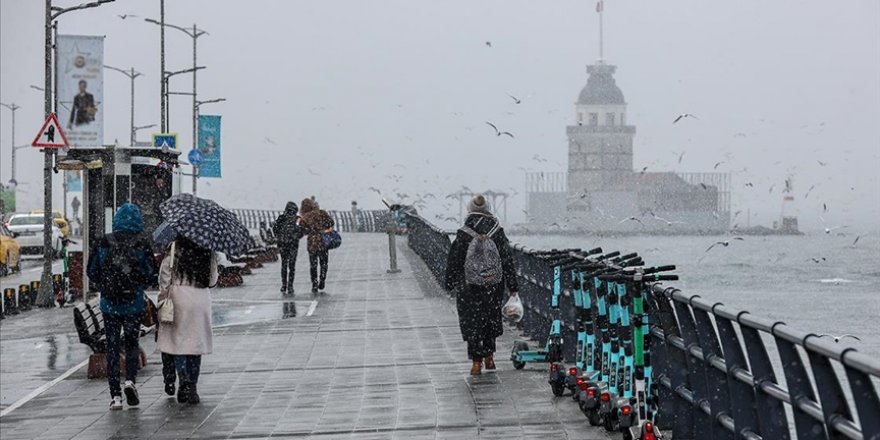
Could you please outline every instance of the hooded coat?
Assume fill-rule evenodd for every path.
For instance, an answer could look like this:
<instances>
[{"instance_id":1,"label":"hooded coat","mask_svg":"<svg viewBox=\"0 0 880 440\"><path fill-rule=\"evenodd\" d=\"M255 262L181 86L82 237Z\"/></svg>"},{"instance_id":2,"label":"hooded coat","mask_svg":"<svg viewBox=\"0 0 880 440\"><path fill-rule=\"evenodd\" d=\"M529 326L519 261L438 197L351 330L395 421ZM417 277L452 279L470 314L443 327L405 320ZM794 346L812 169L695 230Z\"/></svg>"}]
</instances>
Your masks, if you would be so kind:
<instances>
[{"instance_id":1,"label":"hooded coat","mask_svg":"<svg viewBox=\"0 0 880 440\"><path fill-rule=\"evenodd\" d=\"M112 235L118 243L135 248L140 266L140 271L143 278L134 300L130 303L114 303L109 301L101 286L105 275L104 269L110 253L110 243L107 236L103 237L96 251L92 253L88 266L87 272L91 281L104 293L101 297L100 306L101 312L105 314L126 315L133 315L143 313L144 309L144 285L152 284L157 272L151 246L142 235L143 229L143 220L140 210L135 204L125 203L119 208L114 216L112 224Z\"/></svg>"},{"instance_id":2,"label":"hooded coat","mask_svg":"<svg viewBox=\"0 0 880 440\"><path fill-rule=\"evenodd\" d=\"M312 254L326 252L327 250L323 242L323 234L327 229L336 226L333 218L325 211L320 209L315 201L310 198L305 198L300 205L301 209L301 227L304 233L308 234L307 245L308 252Z\"/></svg>"},{"instance_id":3,"label":"hooded coat","mask_svg":"<svg viewBox=\"0 0 880 440\"><path fill-rule=\"evenodd\" d=\"M464 231L459 230L451 246L448 256L446 272L446 289L456 293L456 302L461 333L464 341L498 337L503 334L503 330L501 309L505 301L504 286L511 292L518 292L515 263L510 248L508 239L505 234L503 228L499 228L492 237L501 257L503 273L502 281L494 286L479 286L466 284L464 269L468 246L473 238ZM486 234L498 224L498 220L490 214L471 212L465 220L465 224L479 234Z\"/></svg>"},{"instance_id":4,"label":"hooded coat","mask_svg":"<svg viewBox=\"0 0 880 440\"><path fill-rule=\"evenodd\" d=\"M303 236L303 232L298 223L300 219L298 215L298 208L296 204L292 202L288 202L283 213L276 219L273 229L278 244L285 247L297 245L299 241Z\"/></svg>"}]
</instances>

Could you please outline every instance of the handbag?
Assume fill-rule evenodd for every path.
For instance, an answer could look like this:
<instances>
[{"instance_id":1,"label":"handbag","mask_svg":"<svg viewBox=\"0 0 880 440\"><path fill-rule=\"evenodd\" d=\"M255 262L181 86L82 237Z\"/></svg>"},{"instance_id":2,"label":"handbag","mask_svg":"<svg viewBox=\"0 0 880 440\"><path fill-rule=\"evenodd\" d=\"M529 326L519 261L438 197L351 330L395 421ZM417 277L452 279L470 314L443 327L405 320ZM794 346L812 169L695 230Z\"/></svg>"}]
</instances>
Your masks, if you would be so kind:
<instances>
[{"instance_id":1,"label":"handbag","mask_svg":"<svg viewBox=\"0 0 880 440\"><path fill-rule=\"evenodd\" d=\"M322 240L325 248L328 250L339 248L341 246L342 240L341 235L336 231L332 229L328 228L322 235Z\"/></svg>"},{"instance_id":2,"label":"handbag","mask_svg":"<svg viewBox=\"0 0 880 440\"><path fill-rule=\"evenodd\" d=\"M143 315L142 324L147 327L152 327L156 325L158 320L157 315L157 309L156 305L150 298L145 295L144 313Z\"/></svg>"},{"instance_id":3,"label":"handbag","mask_svg":"<svg viewBox=\"0 0 880 440\"><path fill-rule=\"evenodd\" d=\"M169 297L159 302L158 309L158 318L161 323L166 324L170 324L174 322L174 306L173 302L170 297Z\"/></svg>"}]
</instances>

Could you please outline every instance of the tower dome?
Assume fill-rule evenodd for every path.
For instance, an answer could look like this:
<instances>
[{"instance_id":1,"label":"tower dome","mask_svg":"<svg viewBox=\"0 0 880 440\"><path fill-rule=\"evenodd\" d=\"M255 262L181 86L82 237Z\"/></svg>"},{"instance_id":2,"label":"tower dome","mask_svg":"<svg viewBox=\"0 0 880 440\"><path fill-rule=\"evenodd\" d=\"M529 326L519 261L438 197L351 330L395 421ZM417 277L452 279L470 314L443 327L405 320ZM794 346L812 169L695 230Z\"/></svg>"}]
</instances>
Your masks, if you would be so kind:
<instances>
[{"instance_id":1,"label":"tower dome","mask_svg":"<svg viewBox=\"0 0 880 440\"><path fill-rule=\"evenodd\" d=\"M589 75L587 83L581 91L577 103L581 105L625 105L625 100L622 92L616 84L613 74L616 70L616 66L601 64L587 66L587 71Z\"/></svg>"}]
</instances>

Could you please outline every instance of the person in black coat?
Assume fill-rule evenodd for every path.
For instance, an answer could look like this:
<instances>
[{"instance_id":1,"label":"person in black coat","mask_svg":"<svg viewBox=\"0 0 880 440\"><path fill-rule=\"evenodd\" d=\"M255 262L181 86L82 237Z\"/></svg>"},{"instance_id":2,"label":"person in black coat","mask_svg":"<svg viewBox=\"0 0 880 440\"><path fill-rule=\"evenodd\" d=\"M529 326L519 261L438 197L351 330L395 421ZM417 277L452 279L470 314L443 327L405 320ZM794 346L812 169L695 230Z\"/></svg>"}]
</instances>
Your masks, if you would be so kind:
<instances>
[{"instance_id":1,"label":"person in black coat","mask_svg":"<svg viewBox=\"0 0 880 440\"><path fill-rule=\"evenodd\" d=\"M278 217L273 226L273 230L278 247L280 251L281 263L281 272L282 282L281 293L286 296L294 294L293 284L295 275L295 265L298 253L299 240L304 236L300 224L300 218L298 215L298 206L292 201L286 204L285 211Z\"/></svg>"},{"instance_id":2,"label":"person in black coat","mask_svg":"<svg viewBox=\"0 0 880 440\"><path fill-rule=\"evenodd\" d=\"M482 286L467 284L465 280L465 262L469 244L474 238L467 232L459 230L448 255L446 274L446 288L455 293L461 334L468 347L468 356L472 361L471 375L480 375L484 362L487 370L494 370L495 339L503 334L502 316L501 311L506 299L505 292L506 286L510 296L518 296L518 287L515 264L508 240L502 228L498 227L497 231L491 237L499 252L503 276L500 282L493 286ZM491 213L485 197L478 194L468 205L469 214L463 225L482 235L487 234L500 223Z\"/></svg>"}]
</instances>

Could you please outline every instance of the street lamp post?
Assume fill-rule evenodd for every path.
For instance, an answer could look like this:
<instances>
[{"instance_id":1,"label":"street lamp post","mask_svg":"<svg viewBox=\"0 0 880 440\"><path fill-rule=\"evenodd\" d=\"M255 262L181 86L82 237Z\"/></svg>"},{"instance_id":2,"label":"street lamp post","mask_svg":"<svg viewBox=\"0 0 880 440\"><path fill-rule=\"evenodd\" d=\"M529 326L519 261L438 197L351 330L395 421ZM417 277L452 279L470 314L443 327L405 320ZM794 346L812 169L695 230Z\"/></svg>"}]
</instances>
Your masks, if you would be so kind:
<instances>
[{"instance_id":1,"label":"street lamp post","mask_svg":"<svg viewBox=\"0 0 880 440\"><path fill-rule=\"evenodd\" d=\"M38 296L36 304L41 307L51 307L55 305L52 296L53 287L52 276L52 263L53 259L52 250L52 184L53 162L55 151L49 148L44 148L44 197L43 266ZM45 0L44 47L44 116L48 119L53 110L53 75L52 71L53 53L53 47L52 34L55 20L60 16L68 12L89 8L97 7L105 3L113 2L115 0L99 0L67 8L56 7L52 5L52 0Z\"/></svg>"},{"instance_id":2,"label":"street lamp post","mask_svg":"<svg viewBox=\"0 0 880 440\"><path fill-rule=\"evenodd\" d=\"M12 149L11 156L11 181L16 182L15 175L16 162L15 133L15 112L21 107L13 103L7 104L0 102L0 106L1 105L11 110L12 117L11 128L11 145Z\"/></svg>"},{"instance_id":3,"label":"street lamp post","mask_svg":"<svg viewBox=\"0 0 880 440\"><path fill-rule=\"evenodd\" d=\"M195 107L196 113L194 119L197 119L200 112L201 105L222 102L226 100L225 98L217 98L215 99L200 101L197 100L195 103ZM197 182L199 175L199 166L193 164L192 183L193 193L194 197L197 193ZM194 135L194 139L193 148L197 148L197 139L198 131L196 130Z\"/></svg>"},{"instance_id":4,"label":"street lamp post","mask_svg":"<svg viewBox=\"0 0 880 440\"><path fill-rule=\"evenodd\" d=\"M130 146L134 146L135 142L134 116L135 112L135 79L139 76L143 75L142 73L135 71L133 67L128 70L118 68L107 65L104 65L105 68L117 71L127 76L130 80L131 84L130 117Z\"/></svg>"}]
</instances>

